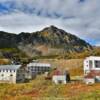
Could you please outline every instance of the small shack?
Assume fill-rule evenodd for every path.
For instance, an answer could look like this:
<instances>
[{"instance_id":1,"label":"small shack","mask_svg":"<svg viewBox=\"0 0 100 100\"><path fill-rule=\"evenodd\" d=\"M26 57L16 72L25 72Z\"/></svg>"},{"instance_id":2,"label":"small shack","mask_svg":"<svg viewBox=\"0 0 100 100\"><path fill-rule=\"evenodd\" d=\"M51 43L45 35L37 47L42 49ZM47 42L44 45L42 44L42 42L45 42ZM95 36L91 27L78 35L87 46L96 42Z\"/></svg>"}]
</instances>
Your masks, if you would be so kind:
<instances>
[{"instance_id":1,"label":"small shack","mask_svg":"<svg viewBox=\"0 0 100 100\"><path fill-rule=\"evenodd\" d=\"M69 82L70 82L70 76L68 72L69 71L65 71L65 73L63 73L63 72L59 70L55 70L52 77L52 81L56 84L62 84L60 83L65 84Z\"/></svg>"}]
</instances>

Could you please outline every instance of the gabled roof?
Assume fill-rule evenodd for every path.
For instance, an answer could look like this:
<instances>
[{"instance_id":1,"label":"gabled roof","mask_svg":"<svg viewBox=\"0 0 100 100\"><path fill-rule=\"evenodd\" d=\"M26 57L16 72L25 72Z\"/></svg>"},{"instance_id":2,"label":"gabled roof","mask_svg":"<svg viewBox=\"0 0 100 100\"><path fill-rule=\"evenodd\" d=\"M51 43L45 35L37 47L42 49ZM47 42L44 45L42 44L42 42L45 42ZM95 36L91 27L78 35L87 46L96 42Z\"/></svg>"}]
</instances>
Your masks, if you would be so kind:
<instances>
[{"instance_id":1,"label":"gabled roof","mask_svg":"<svg viewBox=\"0 0 100 100\"><path fill-rule=\"evenodd\" d=\"M16 70L20 68L22 66L20 65L0 65L0 70Z\"/></svg>"},{"instance_id":2,"label":"gabled roof","mask_svg":"<svg viewBox=\"0 0 100 100\"><path fill-rule=\"evenodd\" d=\"M53 75L59 75L57 76L61 75L65 75L59 70L55 70L53 73Z\"/></svg>"},{"instance_id":3,"label":"gabled roof","mask_svg":"<svg viewBox=\"0 0 100 100\"><path fill-rule=\"evenodd\" d=\"M88 58L87 56L85 60L100 60L100 56L89 56Z\"/></svg>"}]
</instances>

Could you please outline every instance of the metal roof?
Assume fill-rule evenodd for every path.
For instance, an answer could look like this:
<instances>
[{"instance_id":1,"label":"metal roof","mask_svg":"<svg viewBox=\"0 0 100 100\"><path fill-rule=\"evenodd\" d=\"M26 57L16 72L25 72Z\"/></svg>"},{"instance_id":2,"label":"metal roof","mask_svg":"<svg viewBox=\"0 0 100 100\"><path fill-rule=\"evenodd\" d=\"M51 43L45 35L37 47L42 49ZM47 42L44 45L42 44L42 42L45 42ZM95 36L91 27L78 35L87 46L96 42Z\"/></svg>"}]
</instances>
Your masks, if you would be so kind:
<instances>
[{"instance_id":1,"label":"metal roof","mask_svg":"<svg viewBox=\"0 0 100 100\"><path fill-rule=\"evenodd\" d=\"M55 70L53 73L53 75L57 75L57 76L61 75L65 75L59 70Z\"/></svg>"},{"instance_id":2,"label":"metal roof","mask_svg":"<svg viewBox=\"0 0 100 100\"><path fill-rule=\"evenodd\" d=\"M85 60L100 60L100 56L89 56L88 58L87 56Z\"/></svg>"},{"instance_id":3,"label":"metal roof","mask_svg":"<svg viewBox=\"0 0 100 100\"><path fill-rule=\"evenodd\" d=\"M28 67L33 66L46 67L51 67L51 65L46 63L30 63L26 66L30 66Z\"/></svg>"},{"instance_id":4,"label":"metal roof","mask_svg":"<svg viewBox=\"0 0 100 100\"><path fill-rule=\"evenodd\" d=\"M22 66L20 65L0 65L0 70L16 70L20 68Z\"/></svg>"}]
</instances>

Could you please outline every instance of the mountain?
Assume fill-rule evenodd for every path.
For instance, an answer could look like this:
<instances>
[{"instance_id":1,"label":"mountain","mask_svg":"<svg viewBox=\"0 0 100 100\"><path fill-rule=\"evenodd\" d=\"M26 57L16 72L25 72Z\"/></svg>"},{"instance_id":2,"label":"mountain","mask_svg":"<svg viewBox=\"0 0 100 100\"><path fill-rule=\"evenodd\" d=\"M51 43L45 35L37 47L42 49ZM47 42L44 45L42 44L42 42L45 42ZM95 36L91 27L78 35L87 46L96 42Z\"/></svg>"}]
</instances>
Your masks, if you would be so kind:
<instances>
[{"instance_id":1,"label":"mountain","mask_svg":"<svg viewBox=\"0 0 100 100\"><path fill-rule=\"evenodd\" d=\"M26 53L28 55L32 57L32 56L43 55L41 56L50 55L55 55L67 53L74 52L82 52L86 50L91 50L92 48L92 46L90 44L74 35L70 34L71 33L65 32L65 31L54 26L49 26L51 27L47 27L40 31L35 32L31 33L25 33L23 32L19 34L8 33L6 32L0 31L0 48L17 48L22 51Z\"/></svg>"}]
</instances>

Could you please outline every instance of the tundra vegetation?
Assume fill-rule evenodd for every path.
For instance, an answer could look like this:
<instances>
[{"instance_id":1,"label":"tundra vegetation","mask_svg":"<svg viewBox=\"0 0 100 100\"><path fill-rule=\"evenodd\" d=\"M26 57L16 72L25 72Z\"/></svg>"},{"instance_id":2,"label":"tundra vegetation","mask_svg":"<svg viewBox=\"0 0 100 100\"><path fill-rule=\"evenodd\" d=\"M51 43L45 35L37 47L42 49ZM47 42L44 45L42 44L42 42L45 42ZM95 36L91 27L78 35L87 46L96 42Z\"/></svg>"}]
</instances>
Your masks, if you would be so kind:
<instances>
[{"instance_id":1,"label":"tundra vegetation","mask_svg":"<svg viewBox=\"0 0 100 100\"><path fill-rule=\"evenodd\" d=\"M91 86L85 84L81 82L75 82L69 83L65 85L59 84L60 85L56 85L49 80L45 80L44 77L45 76L37 76L37 78L36 79L29 82L30 83L16 84L2 84L1 82L0 87L0 100L8 100L6 99L11 100L54 100L58 99L63 100L99 100L100 98L100 84L98 83L93 85L89 85Z\"/></svg>"}]
</instances>

